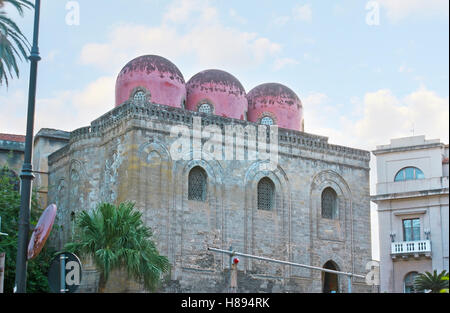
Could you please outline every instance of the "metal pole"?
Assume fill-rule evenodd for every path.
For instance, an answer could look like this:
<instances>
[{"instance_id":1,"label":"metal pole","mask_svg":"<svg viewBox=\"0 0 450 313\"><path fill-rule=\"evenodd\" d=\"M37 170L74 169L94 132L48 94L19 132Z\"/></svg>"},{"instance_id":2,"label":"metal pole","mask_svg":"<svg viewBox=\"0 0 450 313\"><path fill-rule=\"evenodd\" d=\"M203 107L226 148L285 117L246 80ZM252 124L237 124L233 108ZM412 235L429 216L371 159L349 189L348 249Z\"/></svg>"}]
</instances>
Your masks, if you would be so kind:
<instances>
[{"instance_id":1,"label":"metal pole","mask_svg":"<svg viewBox=\"0 0 450 313\"><path fill-rule=\"evenodd\" d=\"M235 256L233 255L249 258L270 262L287 265L306 268L315 270L319 270L323 272L326 272L340 275L344 275L348 277L348 281L349 293L351 293L351 277L365 278L365 276L346 272L338 271L312 266L296 263L269 258L252 255L233 251L225 250L214 248L209 248L209 246L207 250L221 253L230 254L230 256Z\"/></svg>"},{"instance_id":2,"label":"metal pole","mask_svg":"<svg viewBox=\"0 0 450 313\"><path fill-rule=\"evenodd\" d=\"M66 258L65 254L61 254L60 257L60 291L61 293L65 293L66 292L65 277L66 274L65 271L66 264L65 263Z\"/></svg>"},{"instance_id":3,"label":"metal pole","mask_svg":"<svg viewBox=\"0 0 450 313\"><path fill-rule=\"evenodd\" d=\"M35 7L33 41L30 57L30 79L29 84L28 107L27 124L25 148L24 161L20 175L21 181L21 203L19 217L18 245L16 263L16 272L14 292L21 293L26 293L27 262L27 247L29 238L30 222L31 190L34 177L32 169L32 160L33 140L34 124L37 74L38 62L41 58L39 54L38 42L40 11L40 0L35 0Z\"/></svg>"},{"instance_id":4,"label":"metal pole","mask_svg":"<svg viewBox=\"0 0 450 313\"><path fill-rule=\"evenodd\" d=\"M4 279L5 263L5 259L6 253L4 252L0 252L0 294L3 293L4 287Z\"/></svg>"},{"instance_id":5,"label":"metal pole","mask_svg":"<svg viewBox=\"0 0 450 313\"><path fill-rule=\"evenodd\" d=\"M232 252L229 255L229 264L230 274L229 279L230 277L230 284L229 291L231 294L232 290L231 282L232 280L232 261L233 253L232 255L233 250L231 245L228 252Z\"/></svg>"},{"instance_id":6,"label":"metal pole","mask_svg":"<svg viewBox=\"0 0 450 313\"><path fill-rule=\"evenodd\" d=\"M223 253L250 258L265 261L277 263L281 264L307 268L336 274L349 276L352 277L365 278L365 276L346 272L338 271L327 269L296 263L285 261L279 260L263 257L232 251L225 250L213 248L208 248L208 250Z\"/></svg>"}]
</instances>

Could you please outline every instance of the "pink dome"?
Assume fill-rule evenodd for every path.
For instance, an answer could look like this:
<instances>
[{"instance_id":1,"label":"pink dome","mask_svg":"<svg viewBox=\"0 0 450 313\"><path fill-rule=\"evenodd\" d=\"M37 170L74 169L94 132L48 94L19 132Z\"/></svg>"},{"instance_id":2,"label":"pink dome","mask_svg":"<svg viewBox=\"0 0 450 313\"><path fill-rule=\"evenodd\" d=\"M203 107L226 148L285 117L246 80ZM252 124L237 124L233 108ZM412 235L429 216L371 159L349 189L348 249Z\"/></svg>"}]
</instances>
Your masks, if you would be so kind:
<instances>
[{"instance_id":1,"label":"pink dome","mask_svg":"<svg viewBox=\"0 0 450 313\"><path fill-rule=\"evenodd\" d=\"M241 83L232 75L226 72L219 70L205 70L193 76L186 85L187 93L187 98L186 107L188 110L209 113L230 118L245 120L248 106L245 90Z\"/></svg>"},{"instance_id":2,"label":"pink dome","mask_svg":"<svg viewBox=\"0 0 450 313\"><path fill-rule=\"evenodd\" d=\"M303 120L303 107L300 99L292 90L285 86L277 83L266 83L258 86L251 90L247 96L249 106L248 115L248 120L252 122L264 124L276 124L278 127L300 131L304 131Z\"/></svg>"},{"instance_id":3,"label":"pink dome","mask_svg":"<svg viewBox=\"0 0 450 313\"><path fill-rule=\"evenodd\" d=\"M186 97L186 91L184 77L177 67L170 61L162 57L154 55L145 55L134 59L127 64L125 66L118 75L116 83L116 107L136 96L142 99L143 97L152 103L160 104L178 108L183 107Z\"/></svg>"}]
</instances>

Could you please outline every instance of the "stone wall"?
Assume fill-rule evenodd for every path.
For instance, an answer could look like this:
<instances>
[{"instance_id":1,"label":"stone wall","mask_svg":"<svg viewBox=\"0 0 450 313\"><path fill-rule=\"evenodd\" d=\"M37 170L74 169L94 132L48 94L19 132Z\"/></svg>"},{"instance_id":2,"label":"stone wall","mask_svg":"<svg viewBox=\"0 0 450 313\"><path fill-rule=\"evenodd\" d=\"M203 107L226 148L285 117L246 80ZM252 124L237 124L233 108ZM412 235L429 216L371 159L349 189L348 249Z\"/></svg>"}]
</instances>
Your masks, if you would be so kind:
<instances>
[{"instance_id":1,"label":"stone wall","mask_svg":"<svg viewBox=\"0 0 450 313\"><path fill-rule=\"evenodd\" d=\"M178 138L169 136L173 125L185 125L192 131L194 118L200 116L202 126L215 125L223 131L226 125L257 125L248 122L153 105L142 107L127 103L107 113L87 127L72 132L69 145L49 156L50 180L49 200L59 204L57 223L63 228L51 238L55 246L60 247L71 238L74 215L81 210L94 208L99 201L119 203L127 200L134 201L143 214L146 224L153 228L160 253L169 257L172 267L170 275L161 292L227 292L229 256L206 251L208 247L227 249L231 246L236 251L320 267L332 259L342 271L364 274L366 263L371 260L369 185L369 164L370 156L369 152L329 144L327 138L306 133L280 129L278 133L279 146L278 165L271 171L262 169L260 165L268 162L260 160L208 160L207 155L198 160L172 160L171 145ZM321 272L247 259L243 259L239 265L239 292L322 292ZM205 203L188 200L188 174L196 166L201 166L207 174L207 195ZM262 177L268 177L275 183L275 205L272 211L257 210L257 184ZM337 220L324 220L320 211L321 192L327 187L332 187L338 195L339 213ZM353 291L361 292L371 291L362 279L355 279ZM114 291L138 291L116 280L117 284L111 287ZM340 291L347 291L347 278L340 278Z\"/></svg>"},{"instance_id":2,"label":"stone wall","mask_svg":"<svg viewBox=\"0 0 450 313\"><path fill-rule=\"evenodd\" d=\"M24 157L25 143L21 142L6 140L0 140L0 167L7 166L14 171L16 175L19 175L22 168Z\"/></svg>"}]
</instances>

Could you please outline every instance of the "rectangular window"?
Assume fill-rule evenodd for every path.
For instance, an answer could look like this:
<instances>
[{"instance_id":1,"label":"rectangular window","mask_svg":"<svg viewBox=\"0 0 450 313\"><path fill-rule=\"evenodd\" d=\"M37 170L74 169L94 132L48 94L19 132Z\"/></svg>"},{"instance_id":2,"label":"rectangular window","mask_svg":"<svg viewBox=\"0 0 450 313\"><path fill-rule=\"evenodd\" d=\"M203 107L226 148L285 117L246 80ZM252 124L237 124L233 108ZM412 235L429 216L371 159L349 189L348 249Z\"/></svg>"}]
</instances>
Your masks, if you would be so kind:
<instances>
[{"instance_id":1,"label":"rectangular window","mask_svg":"<svg viewBox=\"0 0 450 313\"><path fill-rule=\"evenodd\" d=\"M406 219L404 220L403 221L403 225L404 241L419 241L420 239L420 219Z\"/></svg>"}]
</instances>

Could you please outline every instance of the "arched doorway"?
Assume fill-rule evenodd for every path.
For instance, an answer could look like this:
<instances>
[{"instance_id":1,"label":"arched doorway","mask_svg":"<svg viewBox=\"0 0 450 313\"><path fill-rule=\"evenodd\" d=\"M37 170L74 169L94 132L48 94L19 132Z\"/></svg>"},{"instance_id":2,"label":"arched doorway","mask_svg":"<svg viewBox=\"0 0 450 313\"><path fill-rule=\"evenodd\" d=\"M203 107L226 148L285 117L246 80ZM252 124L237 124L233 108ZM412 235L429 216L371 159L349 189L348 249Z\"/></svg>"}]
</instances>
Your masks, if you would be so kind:
<instances>
[{"instance_id":1,"label":"arched doorway","mask_svg":"<svg viewBox=\"0 0 450 313\"><path fill-rule=\"evenodd\" d=\"M337 274L325 272L322 272L323 293L338 293L339 291L339 278ZM326 262L323 268L332 270L339 271L338 267L336 263L330 260L330 261Z\"/></svg>"}]
</instances>

